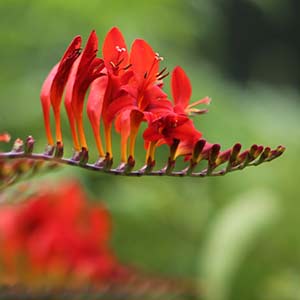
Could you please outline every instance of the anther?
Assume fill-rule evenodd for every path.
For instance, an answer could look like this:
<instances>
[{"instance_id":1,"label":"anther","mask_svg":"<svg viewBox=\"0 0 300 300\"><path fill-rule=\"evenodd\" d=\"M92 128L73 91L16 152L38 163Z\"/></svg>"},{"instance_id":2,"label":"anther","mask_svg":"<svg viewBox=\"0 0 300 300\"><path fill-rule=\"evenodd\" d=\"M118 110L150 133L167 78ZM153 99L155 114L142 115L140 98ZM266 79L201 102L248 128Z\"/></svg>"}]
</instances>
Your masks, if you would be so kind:
<instances>
[{"instance_id":1,"label":"anther","mask_svg":"<svg viewBox=\"0 0 300 300\"><path fill-rule=\"evenodd\" d=\"M122 52L126 52L126 49L124 47L120 48L121 47L117 45L116 47L115 47L117 51L121 53Z\"/></svg>"},{"instance_id":2,"label":"anther","mask_svg":"<svg viewBox=\"0 0 300 300\"><path fill-rule=\"evenodd\" d=\"M160 53L155 53L155 59L158 61L162 61L165 59L158 54Z\"/></svg>"},{"instance_id":3,"label":"anther","mask_svg":"<svg viewBox=\"0 0 300 300\"><path fill-rule=\"evenodd\" d=\"M164 74L162 74L156 78L159 80L162 80L163 79L169 75L169 72L168 72Z\"/></svg>"},{"instance_id":4,"label":"anther","mask_svg":"<svg viewBox=\"0 0 300 300\"><path fill-rule=\"evenodd\" d=\"M158 77L164 73L167 69L167 67L163 68L156 76Z\"/></svg>"}]
</instances>

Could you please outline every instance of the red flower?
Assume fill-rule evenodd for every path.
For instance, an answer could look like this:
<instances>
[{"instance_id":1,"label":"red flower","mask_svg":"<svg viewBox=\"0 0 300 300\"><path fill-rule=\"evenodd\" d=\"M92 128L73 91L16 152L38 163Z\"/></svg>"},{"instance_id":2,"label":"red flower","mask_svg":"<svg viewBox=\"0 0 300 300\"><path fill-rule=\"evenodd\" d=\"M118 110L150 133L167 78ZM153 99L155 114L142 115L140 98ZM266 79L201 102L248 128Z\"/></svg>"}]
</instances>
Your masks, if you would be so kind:
<instances>
[{"instance_id":1,"label":"red flower","mask_svg":"<svg viewBox=\"0 0 300 300\"><path fill-rule=\"evenodd\" d=\"M62 138L60 120L60 106L63 92L66 84L73 64L79 55L80 48L81 44L81 36L76 36L72 41L68 47L65 53L59 63L53 67L45 81L42 87L40 96L42 104L47 138L49 145L53 145L53 138L51 133L50 118L50 104L52 106L54 113L56 128L56 140L62 143Z\"/></svg>"},{"instance_id":2,"label":"red flower","mask_svg":"<svg viewBox=\"0 0 300 300\"><path fill-rule=\"evenodd\" d=\"M128 82L133 73L128 70L128 61L129 57L126 44L123 36L119 29L115 27L113 27L106 36L102 49L104 61L107 71L108 80L102 102L103 107L102 110L102 115L105 133L106 151L112 158L112 152L111 131L112 123L117 113L121 111L126 107L128 99L128 93L123 88Z\"/></svg>"},{"instance_id":3,"label":"red flower","mask_svg":"<svg viewBox=\"0 0 300 300\"><path fill-rule=\"evenodd\" d=\"M83 126L83 117L82 115L85 95L91 83L97 78L104 75L102 71L104 67L104 63L102 59L96 57L98 49L98 40L95 31L92 31L77 64L73 67L69 81L67 85L67 88L65 100L65 105L71 126L74 143L74 147L77 152L82 148L88 149ZM76 127L79 138L80 146L78 143L74 126L73 125L75 121Z\"/></svg>"},{"instance_id":4,"label":"red flower","mask_svg":"<svg viewBox=\"0 0 300 300\"><path fill-rule=\"evenodd\" d=\"M174 155L174 160L177 156L184 155L189 155L191 154L195 144L202 136L201 132L200 132L194 127L193 123L187 116L180 114L170 113L155 120L150 123L147 129L143 132L143 137L145 140L145 146L148 150L147 159L149 158L154 159L154 154L155 148L163 144L168 144L170 147L173 143L175 139L180 141L176 151Z\"/></svg>"},{"instance_id":5,"label":"red flower","mask_svg":"<svg viewBox=\"0 0 300 300\"><path fill-rule=\"evenodd\" d=\"M174 101L175 106L174 107L174 112L181 114L187 114L185 115L196 114L200 114L208 111L204 109L199 109L193 108L199 104L209 104L211 100L208 96L191 104L189 104L191 98L192 90L191 84L189 79L183 69L179 66L174 68L172 73L171 82L172 94Z\"/></svg>"},{"instance_id":6,"label":"red flower","mask_svg":"<svg viewBox=\"0 0 300 300\"><path fill-rule=\"evenodd\" d=\"M37 195L31 197L28 202L15 206L2 207L0 211L0 237L2 269L8 277L16 281L21 280L25 275L36 283L46 284L52 275L62 279L62 284L67 280L87 280L95 283L112 279L114 274L118 269L118 263L109 246L110 230L110 216L103 206L92 207L87 204L85 195L77 184L66 184L55 192L46 190Z\"/></svg>"},{"instance_id":7,"label":"red flower","mask_svg":"<svg viewBox=\"0 0 300 300\"><path fill-rule=\"evenodd\" d=\"M171 112L166 111L158 118L150 121L148 127L143 134L148 150L147 158L154 158L154 152L156 147L163 144L168 144L170 147L176 139L180 141L174 155L174 159L178 156L182 155L189 156L192 152L195 144L202 136L201 132L195 128L193 122L189 119L188 115L192 113L202 113L207 111L193 108L196 104L207 104L211 101L207 97L196 102L190 105L189 104L192 92L190 81L183 69L178 66L176 66L172 73L171 81L172 93L174 101L174 106Z\"/></svg>"},{"instance_id":8,"label":"red flower","mask_svg":"<svg viewBox=\"0 0 300 300\"><path fill-rule=\"evenodd\" d=\"M129 148L129 155L134 158L134 149L137 135L140 125L143 120L148 120L153 118L153 114L157 115L162 113L166 110L170 111L172 108L171 102L167 101L167 97L161 88L162 78L165 76L164 71L159 72L159 63L162 59L144 40L138 39L133 42L130 54L130 65L132 68L133 76L125 88L128 94L122 98L127 98L122 104L115 102L113 107L119 106L119 110L116 114L116 129L121 135L121 139L122 151L121 160L126 162L127 154L127 140L130 139Z\"/></svg>"}]
</instances>

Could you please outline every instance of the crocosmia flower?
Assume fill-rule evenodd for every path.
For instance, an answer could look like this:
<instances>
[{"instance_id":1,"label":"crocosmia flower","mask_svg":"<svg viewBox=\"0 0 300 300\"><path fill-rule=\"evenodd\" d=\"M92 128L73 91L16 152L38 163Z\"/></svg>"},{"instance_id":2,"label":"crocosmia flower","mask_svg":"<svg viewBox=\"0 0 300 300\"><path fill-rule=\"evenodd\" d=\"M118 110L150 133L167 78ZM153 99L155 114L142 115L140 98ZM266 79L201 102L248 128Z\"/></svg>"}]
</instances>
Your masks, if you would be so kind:
<instances>
[{"instance_id":1,"label":"crocosmia flower","mask_svg":"<svg viewBox=\"0 0 300 300\"><path fill-rule=\"evenodd\" d=\"M196 129L192 121L188 116L192 113L202 113L207 111L194 108L195 105L202 104L209 104L210 99L207 97L192 104L189 104L191 98L192 90L190 81L183 69L178 66L172 71L171 83L174 105L170 111L166 111L156 119L152 120L143 135L145 142L146 148L151 149L147 156L153 159L155 148L163 144L167 144L170 146L175 142L173 141L178 139L179 143L173 157L174 158L181 155L190 156L197 141L202 137L202 133Z\"/></svg>"},{"instance_id":2,"label":"crocosmia flower","mask_svg":"<svg viewBox=\"0 0 300 300\"><path fill-rule=\"evenodd\" d=\"M46 132L49 145L53 145L53 140L51 132L50 119L50 105L53 108L56 126L56 140L62 143L62 138L60 120L60 106L63 93L66 84L73 64L80 54L81 38L80 36L76 36L72 41L68 47L60 62L53 67L45 81L42 87L40 96L43 110Z\"/></svg>"},{"instance_id":3,"label":"crocosmia flower","mask_svg":"<svg viewBox=\"0 0 300 300\"><path fill-rule=\"evenodd\" d=\"M197 106L210 104L211 99L207 97L191 102L192 94L192 86L190 80L184 70L180 66L175 67L171 74L171 96L164 91L165 78L169 75L166 68L161 68L162 57L143 39L135 39L129 49L123 35L117 27L113 27L107 34L104 40L102 48L102 57L97 57L98 49L98 40L96 32L92 31L81 54L79 55L81 37L75 37L61 60L52 70L45 81L42 90L41 97L48 144L52 146L46 153L48 156L54 154L55 158L62 158L63 150L60 126L60 104L64 89L66 90L64 102L69 120L75 153L70 161L63 160L61 162L83 166L88 163L88 143L85 136L83 118L85 102L87 114L92 130L99 158L94 165L88 165L90 169L110 171L117 174L152 174L193 175L194 167L203 159L207 160L208 166L202 173L198 172L196 176L222 175L230 171L241 169L249 165L257 165L263 162L272 160L282 154L285 148L279 145L275 150L255 144L248 149L240 153L241 148L238 142L232 148L221 151L221 145L207 142L203 137L203 133L194 124L193 116L206 113L208 109ZM135 146L142 123L146 123L143 134L146 156L146 164L136 171L132 173L135 163ZM170 148L170 155L167 159L167 167L157 172L152 172L155 161L155 149L164 144ZM116 169L112 170L113 160L113 141L112 137L113 125L120 138L120 162ZM182 156L191 163L180 173L172 171L176 158ZM52 104L56 125L56 146L53 140L50 128L50 108ZM224 163L228 165L222 170L213 172L219 165ZM102 141L101 132L105 133Z\"/></svg>"},{"instance_id":4,"label":"crocosmia flower","mask_svg":"<svg viewBox=\"0 0 300 300\"><path fill-rule=\"evenodd\" d=\"M26 283L25 278L34 286L47 286L80 283L89 283L100 284L104 281L111 281L118 271L119 265L117 260L109 245L111 230L110 214L101 203L96 206L89 205L81 188L76 183L66 183L54 191L45 189L32 196L24 203L12 206L0 206L0 234L1 258L2 282L11 284Z\"/></svg>"}]
</instances>

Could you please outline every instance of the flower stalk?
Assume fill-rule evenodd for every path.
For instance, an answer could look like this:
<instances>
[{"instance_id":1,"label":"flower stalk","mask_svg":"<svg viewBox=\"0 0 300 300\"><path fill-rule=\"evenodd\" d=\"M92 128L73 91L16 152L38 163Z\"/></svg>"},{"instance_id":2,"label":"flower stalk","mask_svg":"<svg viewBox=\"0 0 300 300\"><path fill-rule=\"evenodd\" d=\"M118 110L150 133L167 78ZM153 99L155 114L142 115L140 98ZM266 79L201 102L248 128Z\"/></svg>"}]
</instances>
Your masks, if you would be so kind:
<instances>
[{"instance_id":1,"label":"flower stalk","mask_svg":"<svg viewBox=\"0 0 300 300\"><path fill-rule=\"evenodd\" d=\"M169 176L182 177L184 176L197 177L222 176L231 172L241 170L247 167L253 166L257 166L263 163L271 161L282 155L285 150L285 146L279 146L274 149L267 147L253 145L248 149L239 154L242 145L238 143L228 150L220 151L220 144L210 144L206 147L207 143L204 139L200 139L195 145L192 155L185 168L176 171L176 163L178 159L174 158L174 153L180 142L175 140L171 148L171 152L164 168L155 170L155 162L150 155L145 165L140 167L135 168L135 162L132 156L129 156L127 162L119 164L117 167L113 167L113 160L107 153L106 157L98 160L94 163L89 162L88 151L84 148L75 156L68 158L62 157L63 147L61 144L57 144L54 152L34 153L34 138L28 137L25 144L18 138L10 152L0 152L0 162L1 180L5 177L13 178L14 175L24 173L24 162L28 168L32 168L41 161L48 162L56 165L68 165L82 168L102 173L126 176ZM13 160L22 161L22 164L11 165L11 170L5 175L2 173L7 171L4 166ZM194 170L204 158L207 162L207 166L198 171ZM24 151L30 147L30 151ZM23 171L21 169L23 163Z\"/></svg>"}]
</instances>

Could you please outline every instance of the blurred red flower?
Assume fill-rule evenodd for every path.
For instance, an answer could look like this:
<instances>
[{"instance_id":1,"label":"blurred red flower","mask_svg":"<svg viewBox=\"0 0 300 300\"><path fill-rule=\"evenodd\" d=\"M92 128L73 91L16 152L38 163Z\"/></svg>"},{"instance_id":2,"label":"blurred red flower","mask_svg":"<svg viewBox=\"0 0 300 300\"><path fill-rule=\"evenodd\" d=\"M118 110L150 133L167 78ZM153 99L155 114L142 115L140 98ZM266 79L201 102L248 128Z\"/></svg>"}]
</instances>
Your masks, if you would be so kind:
<instances>
[{"instance_id":1,"label":"blurred red flower","mask_svg":"<svg viewBox=\"0 0 300 300\"><path fill-rule=\"evenodd\" d=\"M81 282L99 283L112 280L118 271L119 265L116 258L110 248L109 241L111 230L111 223L109 214L103 205L92 206L86 201L86 197L77 183L66 183L54 191L46 189L33 196L24 203L12 206L2 206L0 210L0 257L2 273L1 279L11 284L29 280L30 285L49 284L72 282L77 284Z\"/></svg>"}]
</instances>

